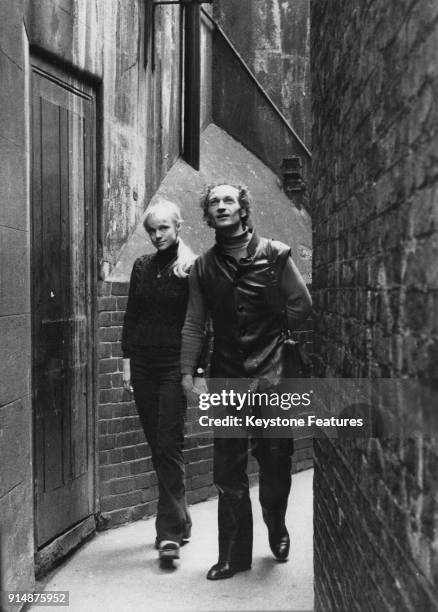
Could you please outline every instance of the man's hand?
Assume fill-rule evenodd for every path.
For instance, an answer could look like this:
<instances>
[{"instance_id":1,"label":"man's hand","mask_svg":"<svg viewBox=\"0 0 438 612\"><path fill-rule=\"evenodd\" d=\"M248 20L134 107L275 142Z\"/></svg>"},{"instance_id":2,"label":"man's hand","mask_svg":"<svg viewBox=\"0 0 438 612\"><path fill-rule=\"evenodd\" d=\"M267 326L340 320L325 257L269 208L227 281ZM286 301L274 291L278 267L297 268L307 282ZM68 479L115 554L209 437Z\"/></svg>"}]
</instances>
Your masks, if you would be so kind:
<instances>
[{"instance_id":1,"label":"man's hand","mask_svg":"<svg viewBox=\"0 0 438 612\"><path fill-rule=\"evenodd\" d=\"M133 393L133 388L131 384L131 380L130 359L128 358L124 358L123 361L123 377L122 375L123 385L124 389L131 393Z\"/></svg>"}]
</instances>

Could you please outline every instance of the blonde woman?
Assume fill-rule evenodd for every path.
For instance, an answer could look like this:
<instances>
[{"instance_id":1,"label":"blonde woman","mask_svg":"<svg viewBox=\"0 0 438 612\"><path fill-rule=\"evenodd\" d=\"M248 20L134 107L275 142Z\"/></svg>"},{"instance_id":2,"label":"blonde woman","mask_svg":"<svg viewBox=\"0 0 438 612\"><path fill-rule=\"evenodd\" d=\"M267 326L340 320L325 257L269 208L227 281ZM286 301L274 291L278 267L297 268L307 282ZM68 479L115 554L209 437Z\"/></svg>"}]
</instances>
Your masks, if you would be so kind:
<instances>
[{"instance_id":1,"label":"blonde woman","mask_svg":"<svg viewBox=\"0 0 438 612\"><path fill-rule=\"evenodd\" d=\"M159 493L156 523L156 544L161 560L179 559L179 546L190 539L191 523L185 496L183 450L183 434L186 403L181 386L180 362L181 332L185 316L188 298L188 272L196 256L179 236L182 220L180 208L167 200L148 207L143 226L156 250L154 255L144 255L136 260L132 269L128 301L124 322L122 341L124 373L123 378L125 388L132 388L142 426L151 449L153 466L157 474Z\"/></svg>"}]
</instances>

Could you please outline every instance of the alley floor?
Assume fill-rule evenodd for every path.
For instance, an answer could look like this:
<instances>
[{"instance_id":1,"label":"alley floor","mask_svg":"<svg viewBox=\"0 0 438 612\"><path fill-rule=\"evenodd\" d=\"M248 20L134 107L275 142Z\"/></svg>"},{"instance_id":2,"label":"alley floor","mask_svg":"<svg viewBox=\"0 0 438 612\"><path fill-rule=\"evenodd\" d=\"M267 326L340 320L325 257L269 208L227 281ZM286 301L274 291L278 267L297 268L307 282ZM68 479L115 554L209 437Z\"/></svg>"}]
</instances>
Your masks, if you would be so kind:
<instances>
[{"instance_id":1,"label":"alley floor","mask_svg":"<svg viewBox=\"0 0 438 612\"><path fill-rule=\"evenodd\" d=\"M293 476L287 522L291 537L291 555L288 563L277 563L269 550L266 528L262 520L257 487L251 489L254 517L254 549L252 570L240 573L230 579L214 582L205 580L206 572L217 559L217 499L191 506L193 529L191 542L181 549L181 558L171 570L160 569L154 544L155 531L153 518L101 533L85 545L51 576L44 586L47 591L69 591L69 612L129 612L133 611L162 612L174 611L178 612L287 611L309 611L313 609L313 575L312 488L313 470L308 470ZM45 605L31 608L38 612L45 612Z\"/></svg>"}]
</instances>

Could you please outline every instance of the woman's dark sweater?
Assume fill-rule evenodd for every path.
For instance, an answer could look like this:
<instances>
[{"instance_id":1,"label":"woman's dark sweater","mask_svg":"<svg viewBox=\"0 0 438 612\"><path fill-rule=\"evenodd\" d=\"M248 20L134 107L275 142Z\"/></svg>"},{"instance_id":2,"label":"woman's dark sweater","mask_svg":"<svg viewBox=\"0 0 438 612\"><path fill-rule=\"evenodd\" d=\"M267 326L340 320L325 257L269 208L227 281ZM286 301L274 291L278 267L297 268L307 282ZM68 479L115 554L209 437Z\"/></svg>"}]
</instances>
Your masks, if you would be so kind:
<instances>
[{"instance_id":1,"label":"woman's dark sweater","mask_svg":"<svg viewBox=\"0 0 438 612\"><path fill-rule=\"evenodd\" d=\"M178 278L173 272L172 268L177 256L178 243L163 251L158 251L153 255L146 255L137 259L134 264L131 276L127 307L124 322L122 337L123 357L128 358L135 354L153 347L171 347L179 349L181 345L181 332L184 322L188 299L188 278Z\"/></svg>"}]
</instances>

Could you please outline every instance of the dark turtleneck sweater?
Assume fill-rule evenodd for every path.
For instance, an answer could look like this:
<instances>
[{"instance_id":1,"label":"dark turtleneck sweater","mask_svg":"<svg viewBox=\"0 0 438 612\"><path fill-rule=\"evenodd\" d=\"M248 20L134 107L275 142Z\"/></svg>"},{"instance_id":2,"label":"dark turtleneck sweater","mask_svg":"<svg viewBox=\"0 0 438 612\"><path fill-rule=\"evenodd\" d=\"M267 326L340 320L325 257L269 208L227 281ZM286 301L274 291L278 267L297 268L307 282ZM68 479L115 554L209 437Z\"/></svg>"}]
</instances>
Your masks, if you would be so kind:
<instances>
[{"instance_id":1,"label":"dark turtleneck sweater","mask_svg":"<svg viewBox=\"0 0 438 612\"><path fill-rule=\"evenodd\" d=\"M179 350L181 343L181 332L185 316L188 298L188 279L176 277L172 269L178 253L178 242L164 251L158 251L152 255L145 255L137 259L134 264L131 276L127 307L123 326L122 343L123 356L126 358L154 347L172 347Z\"/></svg>"},{"instance_id":2,"label":"dark turtleneck sweater","mask_svg":"<svg viewBox=\"0 0 438 612\"><path fill-rule=\"evenodd\" d=\"M223 254L231 256L237 263L242 258L244 258L247 254L247 247L251 239L251 235L248 229L246 229L240 235L229 237L216 233L216 243L220 248Z\"/></svg>"}]
</instances>

